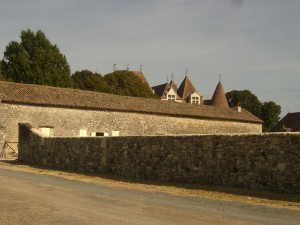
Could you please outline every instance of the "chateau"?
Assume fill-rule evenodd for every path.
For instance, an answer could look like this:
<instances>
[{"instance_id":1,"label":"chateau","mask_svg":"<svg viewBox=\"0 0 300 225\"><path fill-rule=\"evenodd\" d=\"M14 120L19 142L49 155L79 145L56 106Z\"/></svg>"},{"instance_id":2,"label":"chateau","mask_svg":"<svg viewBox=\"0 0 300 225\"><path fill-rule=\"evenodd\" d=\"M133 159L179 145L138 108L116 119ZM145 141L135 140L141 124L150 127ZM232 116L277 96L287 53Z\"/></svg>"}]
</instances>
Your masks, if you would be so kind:
<instances>
[{"instance_id":1,"label":"chateau","mask_svg":"<svg viewBox=\"0 0 300 225\"><path fill-rule=\"evenodd\" d=\"M220 81L218 84L211 100L204 100L203 95L197 92L194 86L188 77L186 72L185 78L180 85L178 89L176 84L172 78L171 83L166 83L152 87L155 94L159 96L161 100L173 101L177 102L193 104L200 105L208 105L225 108L230 108L227 101L222 83Z\"/></svg>"},{"instance_id":2,"label":"chateau","mask_svg":"<svg viewBox=\"0 0 300 225\"><path fill-rule=\"evenodd\" d=\"M158 99L151 99L114 95L110 94L73 89L61 88L28 84L6 82L2 81L0 85L0 129L6 142L13 143L18 142L18 123L29 123L49 136L126 136L188 134L240 133L261 133L262 129L262 121L244 109L230 108L224 104L225 93L220 82L211 101L211 105L207 105L201 104L202 99L194 99L196 104L185 104L169 101L162 101ZM179 97L185 101L193 101L193 97L202 97L196 92L190 93L186 92L186 87L191 86L186 77L185 84L177 90L177 93L181 93ZM175 92L175 99L179 99Z\"/></svg>"},{"instance_id":3,"label":"chateau","mask_svg":"<svg viewBox=\"0 0 300 225\"><path fill-rule=\"evenodd\" d=\"M293 113L289 113L278 122L270 131L271 132L300 132L300 112L295 112Z\"/></svg>"}]
</instances>

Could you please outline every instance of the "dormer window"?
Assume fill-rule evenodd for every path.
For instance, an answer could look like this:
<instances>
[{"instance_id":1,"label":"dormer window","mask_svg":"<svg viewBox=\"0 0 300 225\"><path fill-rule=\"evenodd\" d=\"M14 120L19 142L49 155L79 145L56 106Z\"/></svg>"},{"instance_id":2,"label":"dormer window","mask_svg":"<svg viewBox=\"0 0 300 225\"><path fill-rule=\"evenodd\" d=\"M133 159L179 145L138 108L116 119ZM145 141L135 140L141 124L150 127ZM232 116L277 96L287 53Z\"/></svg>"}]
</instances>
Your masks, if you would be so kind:
<instances>
[{"instance_id":1,"label":"dormer window","mask_svg":"<svg viewBox=\"0 0 300 225\"><path fill-rule=\"evenodd\" d=\"M167 97L168 101L175 101L175 95L168 95L168 99Z\"/></svg>"},{"instance_id":2,"label":"dormer window","mask_svg":"<svg viewBox=\"0 0 300 225\"><path fill-rule=\"evenodd\" d=\"M199 97L192 97L191 105L192 104L199 104Z\"/></svg>"}]
</instances>

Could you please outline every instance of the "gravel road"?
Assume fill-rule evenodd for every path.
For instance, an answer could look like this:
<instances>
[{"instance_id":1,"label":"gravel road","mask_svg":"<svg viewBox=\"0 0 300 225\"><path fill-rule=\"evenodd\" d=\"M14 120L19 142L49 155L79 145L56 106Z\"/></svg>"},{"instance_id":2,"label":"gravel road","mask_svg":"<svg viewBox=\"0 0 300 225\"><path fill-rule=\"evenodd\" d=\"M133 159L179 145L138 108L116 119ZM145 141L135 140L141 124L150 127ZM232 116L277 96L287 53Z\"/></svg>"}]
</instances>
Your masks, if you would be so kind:
<instances>
[{"instance_id":1,"label":"gravel road","mask_svg":"<svg viewBox=\"0 0 300 225\"><path fill-rule=\"evenodd\" d=\"M105 224L109 225L118 224L161 224L165 225L182 224L256 224L260 225L265 224L279 224L277 225L293 224L298 225L300 220L300 210L270 207L258 205L237 203L228 201L221 201L198 197L184 196L175 195L153 191L147 191L131 189L124 187L115 187L104 184L97 184L65 179L61 177L13 170L5 168L0 168L0 191L1 195L0 202L0 224L7 225L43 225L62 224L66 225L89 224Z\"/></svg>"}]
</instances>

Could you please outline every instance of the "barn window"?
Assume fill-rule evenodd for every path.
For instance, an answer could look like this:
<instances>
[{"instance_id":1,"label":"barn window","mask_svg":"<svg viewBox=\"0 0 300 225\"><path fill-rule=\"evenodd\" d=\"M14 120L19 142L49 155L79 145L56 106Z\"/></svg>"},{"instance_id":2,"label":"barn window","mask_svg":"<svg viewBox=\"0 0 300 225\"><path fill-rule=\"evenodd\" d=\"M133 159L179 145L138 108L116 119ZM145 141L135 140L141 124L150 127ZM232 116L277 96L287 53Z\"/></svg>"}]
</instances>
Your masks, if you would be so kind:
<instances>
[{"instance_id":1,"label":"barn window","mask_svg":"<svg viewBox=\"0 0 300 225\"><path fill-rule=\"evenodd\" d=\"M53 127L47 126L40 126L39 129L44 135L49 136L53 136Z\"/></svg>"},{"instance_id":2,"label":"barn window","mask_svg":"<svg viewBox=\"0 0 300 225\"><path fill-rule=\"evenodd\" d=\"M120 131L111 131L111 135L114 136L119 136Z\"/></svg>"},{"instance_id":3,"label":"barn window","mask_svg":"<svg viewBox=\"0 0 300 225\"><path fill-rule=\"evenodd\" d=\"M80 131L79 136L83 137L87 136L87 130L85 129L80 129Z\"/></svg>"}]
</instances>

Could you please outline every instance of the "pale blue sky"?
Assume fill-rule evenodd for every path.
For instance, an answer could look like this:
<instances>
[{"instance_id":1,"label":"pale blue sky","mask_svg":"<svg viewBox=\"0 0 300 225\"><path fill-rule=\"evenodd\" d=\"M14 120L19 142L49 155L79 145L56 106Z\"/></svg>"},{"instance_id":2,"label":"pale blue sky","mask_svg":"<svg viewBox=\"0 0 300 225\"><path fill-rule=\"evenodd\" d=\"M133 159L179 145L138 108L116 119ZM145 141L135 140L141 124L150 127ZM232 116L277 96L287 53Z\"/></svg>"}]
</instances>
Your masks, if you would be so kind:
<instances>
[{"instance_id":1,"label":"pale blue sky","mask_svg":"<svg viewBox=\"0 0 300 225\"><path fill-rule=\"evenodd\" d=\"M113 64L117 64L118 69L125 69L128 62L131 70L138 70L141 63L143 67L143 72L151 85L156 85L166 82L168 76L174 73L174 78L179 86L184 77L185 69L188 69L190 78L199 92L203 94L206 99L210 99L218 82L219 74L222 74L222 82L226 91L248 89L258 96L261 101L273 101L282 106L282 117L289 111L293 112L300 111L300 50L300 0L294 0L153 0L149 1L127 0L109 0L105 1L97 0L25 0L0 0L0 51L2 55L8 43L12 40L20 41L19 37L21 30L29 28L35 31L40 28L53 44L57 44L61 51L67 58L73 72L86 69L104 74L111 72Z\"/></svg>"}]
</instances>

